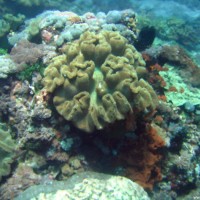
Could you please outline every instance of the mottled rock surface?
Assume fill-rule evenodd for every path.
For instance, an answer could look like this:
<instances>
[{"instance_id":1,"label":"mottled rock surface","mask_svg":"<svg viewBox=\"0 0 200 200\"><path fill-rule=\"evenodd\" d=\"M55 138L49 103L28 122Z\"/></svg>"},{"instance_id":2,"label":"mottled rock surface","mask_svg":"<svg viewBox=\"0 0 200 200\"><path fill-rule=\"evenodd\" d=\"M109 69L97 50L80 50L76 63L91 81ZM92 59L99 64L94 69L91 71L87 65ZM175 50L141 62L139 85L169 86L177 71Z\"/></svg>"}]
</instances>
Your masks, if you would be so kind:
<instances>
[{"instance_id":1,"label":"mottled rock surface","mask_svg":"<svg viewBox=\"0 0 200 200\"><path fill-rule=\"evenodd\" d=\"M86 172L75 175L66 182L54 182L50 185L40 185L31 187L28 189L17 198L14 200L36 200L34 199L41 200L58 200L56 199L69 200L81 199L94 200L96 199L101 200L148 200L150 199L147 194L142 187L128 179L124 177L119 176L115 176L98 173L90 172Z\"/></svg>"}]
</instances>

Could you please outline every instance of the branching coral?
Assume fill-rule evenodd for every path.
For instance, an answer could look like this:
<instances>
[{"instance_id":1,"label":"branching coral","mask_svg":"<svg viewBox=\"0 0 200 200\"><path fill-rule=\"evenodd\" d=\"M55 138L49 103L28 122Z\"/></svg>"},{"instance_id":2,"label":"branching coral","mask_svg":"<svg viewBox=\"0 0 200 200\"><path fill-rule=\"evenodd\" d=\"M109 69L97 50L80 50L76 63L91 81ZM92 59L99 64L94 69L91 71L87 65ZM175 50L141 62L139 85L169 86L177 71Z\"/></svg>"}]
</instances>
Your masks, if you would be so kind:
<instances>
[{"instance_id":1,"label":"branching coral","mask_svg":"<svg viewBox=\"0 0 200 200\"><path fill-rule=\"evenodd\" d=\"M116 32L102 32L96 35L90 32L86 32L81 36L80 40L69 43L62 48L63 54L54 58L51 64L45 69L43 82L46 90L54 95L53 102L58 112L67 120L72 121L75 126L87 132L91 132L95 129L103 129L107 123L113 123L114 121L124 119L127 113L132 113L134 108L140 111L150 111L156 108L157 98L155 93L151 86L145 81L142 79L138 80L137 71L141 71L144 65L144 62L141 56L135 49L135 48L127 43L126 39Z\"/></svg>"}]
</instances>

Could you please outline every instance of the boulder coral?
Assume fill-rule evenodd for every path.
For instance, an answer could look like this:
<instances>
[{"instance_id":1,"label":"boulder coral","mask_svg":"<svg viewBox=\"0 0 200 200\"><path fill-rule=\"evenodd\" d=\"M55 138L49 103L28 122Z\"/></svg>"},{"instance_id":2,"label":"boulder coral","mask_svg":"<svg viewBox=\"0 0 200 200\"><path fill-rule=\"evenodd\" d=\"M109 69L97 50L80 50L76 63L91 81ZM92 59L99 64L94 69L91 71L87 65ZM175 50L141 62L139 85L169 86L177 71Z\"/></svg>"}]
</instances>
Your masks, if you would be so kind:
<instances>
[{"instance_id":1,"label":"boulder coral","mask_svg":"<svg viewBox=\"0 0 200 200\"><path fill-rule=\"evenodd\" d=\"M146 69L144 67L145 63L141 56L132 45L128 44L126 39L117 32L107 31L103 31L98 34L95 34L91 32L86 32L82 34L79 40L64 45L61 50L62 54L52 59L52 63L45 69L43 83L45 88L48 92L53 94L53 102L58 112L67 120L72 121L76 127L86 132L92 132L96 129L99 130L104 128L107 124L115 122L117 120L125 119L128 113L139 112L146 112L154 110L157 104L157 97L153 89L145 80L137 78L139 74Z\"/></svg>"},{"instance_id":2,"label":"boulder coral","mask_svg":"<svg viewBox=\"0 0 200 200\"><path fill-rule=\"evenodd\" d=\"M46 199L61 199L65 200L82 199L98 199L100 200L105 199L114 200L112 199L119 200L123 199L136 200L148 200L150 199L148 195L141 186L124 177L118 176L109 175L101 173L89 172L83 172L74 175L66 181L51 181L51 184L46 184L35 185L30 187L19 195L15 200L22 200L39 199L37 200Z\"/></svg>"}]
</instances>

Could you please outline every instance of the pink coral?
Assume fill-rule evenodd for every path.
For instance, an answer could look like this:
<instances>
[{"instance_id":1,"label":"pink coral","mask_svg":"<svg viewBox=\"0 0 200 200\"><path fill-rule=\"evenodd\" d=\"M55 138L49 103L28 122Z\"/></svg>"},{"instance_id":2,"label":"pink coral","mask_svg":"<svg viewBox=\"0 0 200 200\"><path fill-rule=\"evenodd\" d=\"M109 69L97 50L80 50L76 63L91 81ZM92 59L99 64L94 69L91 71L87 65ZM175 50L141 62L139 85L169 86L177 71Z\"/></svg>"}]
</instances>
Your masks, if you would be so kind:
<instances>
[{"instance_id":1,"label":"pink coral","mask_svg":"<svg viewBox=\"0 0 200 200\"><path fill-rule=\"evenodd\" d=\"M47 43L49 43L51 40L53 36L54 35L50 32L46 30L43 30L41 34L43 40Z\"/></svg>"}]
</instances>

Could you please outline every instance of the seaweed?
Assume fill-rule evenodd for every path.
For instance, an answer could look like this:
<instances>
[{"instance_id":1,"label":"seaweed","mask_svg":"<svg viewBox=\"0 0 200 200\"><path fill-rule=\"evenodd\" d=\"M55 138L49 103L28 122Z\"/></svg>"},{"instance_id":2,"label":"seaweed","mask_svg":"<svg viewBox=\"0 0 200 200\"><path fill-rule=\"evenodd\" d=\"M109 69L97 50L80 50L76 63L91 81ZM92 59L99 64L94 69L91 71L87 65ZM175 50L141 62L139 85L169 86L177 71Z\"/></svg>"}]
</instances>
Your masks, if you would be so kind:
<instances>
[{"instance_id":1,"label":"seaweed","mask_svg":"<svg viewBox=\"0 0 200 200\"><path fill-rule=\"evenodd\" d=\"M43 78L44 68L45 70L45 65L44 65L41 63L36 63L34 64L33 64L29 66L26 67L23 71L19 72L16 76L19 80L23 81L28 80L30 82L31 82L33 73L36 72L38 72Z\"/></svg>"}]
</instances>

